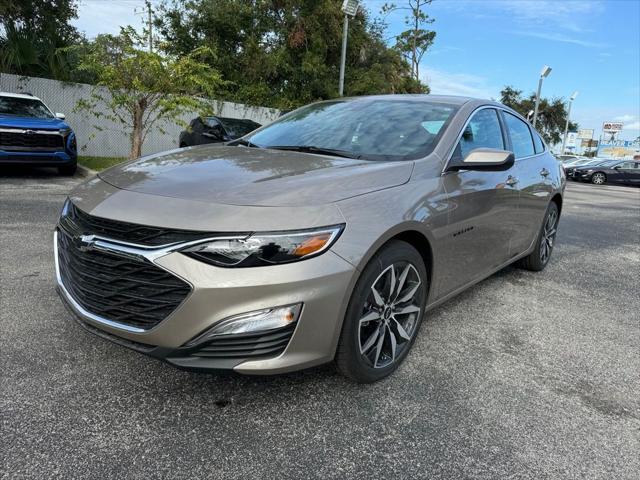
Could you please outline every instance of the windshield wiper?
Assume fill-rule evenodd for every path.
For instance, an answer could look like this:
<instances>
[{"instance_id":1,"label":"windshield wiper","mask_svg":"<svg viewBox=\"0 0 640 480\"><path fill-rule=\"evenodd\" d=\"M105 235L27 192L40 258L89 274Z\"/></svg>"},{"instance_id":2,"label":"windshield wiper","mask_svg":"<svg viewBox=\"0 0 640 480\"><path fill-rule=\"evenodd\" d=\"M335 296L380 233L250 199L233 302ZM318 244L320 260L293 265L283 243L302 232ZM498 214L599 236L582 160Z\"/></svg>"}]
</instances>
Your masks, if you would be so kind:
<instances>
[{"instance_id":1,"label":"windshield wiper","mask_svg":"<svg viewBox=\"0 0 640 480\"><path fill-rule=\"evenodd\" d=\"M346 158L359 159L363 156L346 150L333 149L313 146L308 145L304 145L292 146L284 145L282 146L269 146L264 148L291 151L296 151L306 153L324 154L334 156Z\"/></svg>"},{"instance_id":2,"label":"windshield wiper","mask_svg":"<svg viewBox=\"0 0 640 480\"><path fill-rule=\"evenodd\" d=\"M227 145L234 146L240 145L255 148L263 148L258 145L253 143L248 140L242 138L231 141Z\"/></svg>"}]
</instances>

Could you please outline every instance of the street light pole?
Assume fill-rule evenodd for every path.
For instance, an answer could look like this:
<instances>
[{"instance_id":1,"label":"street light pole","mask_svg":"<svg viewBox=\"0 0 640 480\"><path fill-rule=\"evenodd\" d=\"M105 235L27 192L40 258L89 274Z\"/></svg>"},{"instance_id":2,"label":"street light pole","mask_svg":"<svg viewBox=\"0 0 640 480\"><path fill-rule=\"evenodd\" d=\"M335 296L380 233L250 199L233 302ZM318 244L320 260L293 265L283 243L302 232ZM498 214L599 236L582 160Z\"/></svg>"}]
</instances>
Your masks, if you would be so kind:
<instances>
[{"instance_id":1,"label":"street light pole","mask_svg":"<svg viewBox=\"0 0 640 480\"><path fill-rule=\"evenodd\" d=\"M344 76L345 72L346 52L347 47L348 27L348 16L345 12L343 24L343 31L342 48L340 69L339 88L339 96L342 97L344 89Z\"/></svg>"},{"instance_id":2,"label":"street light pole","mask_svg":"<svg viewBox=\"0 0 640 480\"><path fill-rule=\"evenodd\" d=\"M346 57L349 15L354 18L357 12L359 0L344 0L342 6L342 10L344 13L343 32L342 47L340 68L339 89L339 96L343 97L344 89L344 81Z\"/></svg>"},{"instance_id":3,"label":"street light pole","mask_svg":"<svg viewBox=\"0 0 640 480\"><path fill-rule=\"evenodd\" d=\"M533 127L535 128L536 126L539 107L540 98L542 85L544 78L546 78L552 70L551 67L545 65L542 70L540 76L535 102L533 121Z\"/></svg>"},{"instance_id":4,"label":"street light pole","mask_svg":"<svg viewBox=\"0 0 640 480\"><path fill-rule=\"evenodd\" d=\"M565 149L568 132L568 128L570 117L572 104L573 100L577 97L578 93L576 90L572 95L569 100L569 104L568 108L567 115L564 132L561 154L565 154Z\"/></svg>"}]
</instances>

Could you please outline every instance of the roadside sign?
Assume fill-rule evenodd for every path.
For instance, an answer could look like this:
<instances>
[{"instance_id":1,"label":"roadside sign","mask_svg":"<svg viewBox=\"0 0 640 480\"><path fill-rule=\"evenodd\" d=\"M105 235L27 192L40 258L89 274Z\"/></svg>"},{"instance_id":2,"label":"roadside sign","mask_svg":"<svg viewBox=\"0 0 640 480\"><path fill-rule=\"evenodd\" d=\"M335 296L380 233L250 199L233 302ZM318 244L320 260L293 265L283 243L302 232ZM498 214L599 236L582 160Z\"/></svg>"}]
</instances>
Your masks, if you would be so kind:
<instances>
[{"instance_id":1,"label":"roadside sign","mask_svg":"<svg viewBox=\"0 0 640 480\"><path fill-rule=\"evenodd\" d=\"M598 156L605 158L615 158L617 159L632 158L636 155L640 154L640 140L629 141L627 140L615 140L611 141L605 141L601 142L598 148Z\"/></svg>"},{"instance_id":2,"label":"roadside sign","mask_svg":"<svg viewBox=\"0 0 640 480\"><path fill-rule=\"evenodd\" d=\"M619 132L623 130L623 123L621 122L604 122L603 125L603 131L606 132Z\"/></svg>"},{"instance_id":3,"label":"roadside sign","mask_svg":"<svg viewBox=\"0 0 640 480\"><path fill-rule=\"evenodd\" d=\"M581 139L593 139L594 129L581 129L579 130L578 131L578 138Z\"/></svg>"},{"instance_id":4,"label":"roadside sign","mask_svg":"<svg viewBox=\"0 0 640 480\"><path fill-rule=\"evenodd\" d=\"M342 7L342 11L347 15L353 17L356 15L358 8L358 0L344 0L343 3Z\"/></svg>"},{"instance_id":5,"label":"roadside sign","mask_svg":"<svg viewBox=\"0 0 640 480\"><path fill-rule=\"evenodd\" d=\"M575 132L570 132L567 135L566 147L575 147L576 145L576 141L579 135Z\"/></svg>"}]
</instances>

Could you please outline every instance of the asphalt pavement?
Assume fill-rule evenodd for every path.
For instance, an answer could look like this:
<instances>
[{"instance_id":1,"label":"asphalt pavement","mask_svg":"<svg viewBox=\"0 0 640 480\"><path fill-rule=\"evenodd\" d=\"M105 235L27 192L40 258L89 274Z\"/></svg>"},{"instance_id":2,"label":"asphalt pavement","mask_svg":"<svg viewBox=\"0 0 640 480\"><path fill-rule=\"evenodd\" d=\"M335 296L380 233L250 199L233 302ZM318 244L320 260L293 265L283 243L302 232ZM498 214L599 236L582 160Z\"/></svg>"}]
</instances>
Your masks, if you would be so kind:
<instances>
[{"instance_id":1,"label":"asphalt pavement","mask_svg":"<svg viewBox=\"0 0 640 480\"><path fill-rule=\"evenodd\" d=\"M570 184L567 190L556 247L549 267L539 274L508 267L430 313L406 362L392 377L373 385L356 385L338 376L330 365L290 375L265 378L187 373L84 332L70 317L53 289L52 230L66 194L81 178L65 178L44 170L0 172L0 477L8 479L140 478L215 479L288 478L495 479L639 479L640 463L640 188Z\"/></svg>"}]
</instances>

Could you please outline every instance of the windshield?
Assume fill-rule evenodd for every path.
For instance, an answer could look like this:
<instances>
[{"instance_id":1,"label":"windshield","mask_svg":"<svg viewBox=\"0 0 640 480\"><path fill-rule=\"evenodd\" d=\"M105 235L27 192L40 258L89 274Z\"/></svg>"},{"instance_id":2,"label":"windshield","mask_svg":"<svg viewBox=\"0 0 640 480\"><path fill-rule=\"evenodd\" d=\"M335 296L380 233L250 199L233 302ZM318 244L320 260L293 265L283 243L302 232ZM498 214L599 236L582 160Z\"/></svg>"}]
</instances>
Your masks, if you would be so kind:
<instances>
[{"instance_id":1,"label":"windshield","mask_svg":"<svg viewBox=\"0 0 640 480\"><path fill-rule=\"evenodd\" d=\"M52 114L46 106L40 101L36 99L32 99L13 97L6 97L0 96L0 115L5 115L36 118L54 118Z\"/></svg>"},{"instance_id":2,"label":"windshield","mask_svg":"<svg viewBox=\"0 0 640 480\"><path fill-rule=\"evenodd\" d=\"M456 109L453 105L425 101L365 98L355 100L322 102L301 108L280 119L248 138L253 145L266 148L286 148L305 147L307 151L320 150L340 152L359 158L374 160L409 160L423 157L431 153L441 135Z\"/></svg>"}]
</instances>

